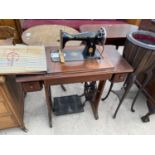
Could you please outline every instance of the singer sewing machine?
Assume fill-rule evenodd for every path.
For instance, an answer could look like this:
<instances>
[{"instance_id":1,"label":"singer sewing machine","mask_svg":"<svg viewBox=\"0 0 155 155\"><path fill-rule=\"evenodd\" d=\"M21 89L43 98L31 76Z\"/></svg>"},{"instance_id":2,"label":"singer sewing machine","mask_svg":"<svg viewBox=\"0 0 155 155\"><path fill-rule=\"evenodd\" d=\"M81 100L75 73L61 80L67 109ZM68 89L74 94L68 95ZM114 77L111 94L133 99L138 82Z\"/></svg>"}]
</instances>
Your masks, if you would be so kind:
<instances>
[{"instance_id":1,"label":"singer sewing machine","mask_svg":"<svg viewBox=\"0 0 155 155\"><path fill-rule=\"evenodd\" d=\"M65 32L61 31L60 32L60 48L58 51L54 52L51 53L52 62L53 61L59 61L63 63L66 61L78 61L88 59L100 59L102 58L100 52L96 49L96 45L102 45L103 48L106 40L106 32L104 28L102 27L96 32L85 32L77 34L69 34ZM70 50L65 50L65 46L67 41L82 41L82 42L85 46L83 50L82 51L76 50L68 51Z\"/></svg>"},{"instance_id":2,"label":"singer sewing machine","mask_svg":"<svg viewBox=\"0 0 155 155\"><path fill-rule=\"evenodd\" d=\"M60 48L56 51L52 51L51 54L51 58L53 62L59 62L64 63L66 60L66 64L63 64L62 64L61 68L66 67L69 61L80 61L89 60L91 59L96 60L100 59L102 61L95 63L94 67L96 70L96 65L99 66L103 64L103 60L102 62L103 56L103 50L104 46L106 39L106 32L104 28L100 28L97 32L85 32L77 34L69 34L65 32L61 31L60 32ZM92 81L94 82L85 82L84 87L84 93L80 96L76 94L60 97L55 97L53 101L54 105L53 107L55 114L56 115L60 115L72 113L83 112L84 110L84 106L87 101L91 101L95 94L97 90L96 81ZM81 41L84 46L84 48L79 47L81 48L76 47L72 48L66 48L66 43L69 41ZM86 65L87 69L93 68L94 61L89 61L92 63L87 62L88 64ZM100 44L103 48L100 49L103 49L99 51L96 46ZM85 100L82 104L81 97L85 96ZM82 68L76 67L74 68L78 68L78 73ZM79 64L82 66L83 62L82 64ZM54 64L57 65L59 64ZM68 72L70 71L65 71Z\"/></svg>"}]
</instances>

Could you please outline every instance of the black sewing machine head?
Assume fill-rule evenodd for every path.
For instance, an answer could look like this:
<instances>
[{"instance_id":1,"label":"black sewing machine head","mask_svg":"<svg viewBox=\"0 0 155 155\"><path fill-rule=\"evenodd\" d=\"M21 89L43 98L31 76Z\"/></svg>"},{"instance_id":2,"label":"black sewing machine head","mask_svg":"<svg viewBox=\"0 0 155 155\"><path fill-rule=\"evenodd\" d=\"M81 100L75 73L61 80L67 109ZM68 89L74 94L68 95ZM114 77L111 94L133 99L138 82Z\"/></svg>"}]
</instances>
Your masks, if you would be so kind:
<instances>
[{"instance_id":1,"label":"black sewing machine head","mask_svg":"<svg viewBox=\"0 0 155 155\"><path fill-rule=\"evenodd\" d=\"M63 49L64 48L67 41L75 40L82 41L86 47L84 48L83 53L84 58L91 58L89 57L93 58L95 55L96 47L97 43L98 45L102 45L102 47L105 43L106 39L106 32L104 28L100 28L97 32L85 32L77 34L69 34L65 32L61 31L60 32L60 47L61 45L60 49Z\"/></svg>"}]
</instances>

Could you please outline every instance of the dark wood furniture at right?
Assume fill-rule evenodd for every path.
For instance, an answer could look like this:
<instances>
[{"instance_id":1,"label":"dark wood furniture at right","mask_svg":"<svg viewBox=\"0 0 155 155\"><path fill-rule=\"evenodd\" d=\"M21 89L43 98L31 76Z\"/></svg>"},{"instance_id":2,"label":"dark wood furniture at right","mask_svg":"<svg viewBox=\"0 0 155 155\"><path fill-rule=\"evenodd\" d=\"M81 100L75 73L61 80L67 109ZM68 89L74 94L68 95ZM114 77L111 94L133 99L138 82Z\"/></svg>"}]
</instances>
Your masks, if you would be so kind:
<instances>
[{"instance_id":1,"label":"dark wood furniture at right","mask_svg":"<svg viewBox=\"0 0 155 155\"><path fill-rule=\"evenodd\" d=\"M107 24L99 24L97 25L84 25L80 26L80 30L81 32L92 31L90 32L97 31L99 28L104 27L106 29L107 33L106 45L107 44L111 44L116 46L117 49L119 45L120 46L124 45L126 38L126 36L128 33L136 31L138 28L138 26L127 24L117 24L113 25Z\"/></svg>"},{"instance_id":2,"label":"dark wood furniture at right","mask_svg":"<svg viewBox=\"0 0 155 155\"><path fill-rule=\"evenodd\" d=\"M125 81L123 88L125 90L122 97L121 98L118 106L113 117L115 118L118 111L120 107L131 88L134 83L136 83L137 84L139 89L138 89L137 93L136 93L131 106L131 111L133 112L135 111L133 108L137 98L140 93L140 92L144 92L144 93L148 98L148 93L145 92L145 88L146 86L153 76L153 71L155 68L155 34L150 32L138 31L127 35L127 38L123 53L123 57L129 62L129 64L133 66L134 70L134 72L130 73ZM149 115L152 113L150 112L147 114L148 115L141 118L143 122L145 122L149 120ZM144 75L140 83L138 82L137 77L142 75L143 74Z\"/></svg>"},{"instance_id":3,"label":"dark wood furniture at right","mask_svg":"<svg viewBox=\"0 0 155 155\"><path fill-rule=\"evenodd\" d=\"M148 109L152 115L153 114L155 113L155 77L154 79L155 75L155 68L153 71L153 75L151 79L148 83L145 88L145 92L147 95L147 103ZM140 30L150 31L155 33L155 20L149 19L142 19L139 27ZM142 78L144 75L138 77L138 82L142 83L141 82ZM147 113L146 116L148 116Z\"/></svg>"}]
</instances>

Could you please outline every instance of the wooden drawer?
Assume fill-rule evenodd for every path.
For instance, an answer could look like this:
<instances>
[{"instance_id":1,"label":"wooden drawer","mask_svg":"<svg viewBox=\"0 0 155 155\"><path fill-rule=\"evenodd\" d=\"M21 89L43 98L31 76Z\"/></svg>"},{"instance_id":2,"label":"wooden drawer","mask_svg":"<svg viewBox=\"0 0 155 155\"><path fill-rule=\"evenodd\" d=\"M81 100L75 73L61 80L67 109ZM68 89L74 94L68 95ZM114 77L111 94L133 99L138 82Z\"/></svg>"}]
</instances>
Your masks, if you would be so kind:
<instances>
[{"instance_id":1,"label":"wooden drawer","mask_svg":"<svg viewBox=\"0 0 155 155\"><path fill-rule=\"evenodd\" d=\"M37 81L38 82L28 82L22 83L23 91L25 92L29 92L38 91L42 89L42 85L41 82Z\"/></svg>"},{"instance_id":2,"label":"wooden drawer","mask_svg":"<svg viewBox=\"0 0 155 155\"><path fill-rule=\"evenodd\" d=\"M17 122L15 122L12 116L2 116L4 117L0 117L0 129L7 128L14 127L18 126Z\"/></svg>"},{"instance_id":3,"label":"wooden drawer","mask_svg":"<svg viewBox=\"0 0 155 155\"><path fill-rule=\"evenodd\" d=\"M128 74L122 73L118 73L120 74L114 74L111 79L110 81L117 82L123 82L125 79L127 75Z\"/></svg>"}]
</instances>

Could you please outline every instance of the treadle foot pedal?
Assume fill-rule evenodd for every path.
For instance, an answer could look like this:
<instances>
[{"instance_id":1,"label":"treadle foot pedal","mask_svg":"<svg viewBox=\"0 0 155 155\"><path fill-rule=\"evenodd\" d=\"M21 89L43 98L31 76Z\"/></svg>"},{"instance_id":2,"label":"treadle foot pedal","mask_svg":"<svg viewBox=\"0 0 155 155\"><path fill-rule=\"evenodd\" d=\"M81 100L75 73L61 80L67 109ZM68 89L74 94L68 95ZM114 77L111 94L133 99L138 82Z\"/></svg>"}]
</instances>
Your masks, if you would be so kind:
<instances>
[{"instance_id":1,"label":"treadle foot pedal","mask_svg":"<svg viewBox=\"0 0 155 155\"><path fill-rule=\"evenodd\" d=\"M76 95L71 95L71 96L55 97L54 100L54 112L56 116L67 114L78 113L80 112L84 112L84 110L81 100L80 96Z\"/></svg>"}]
</instances>

